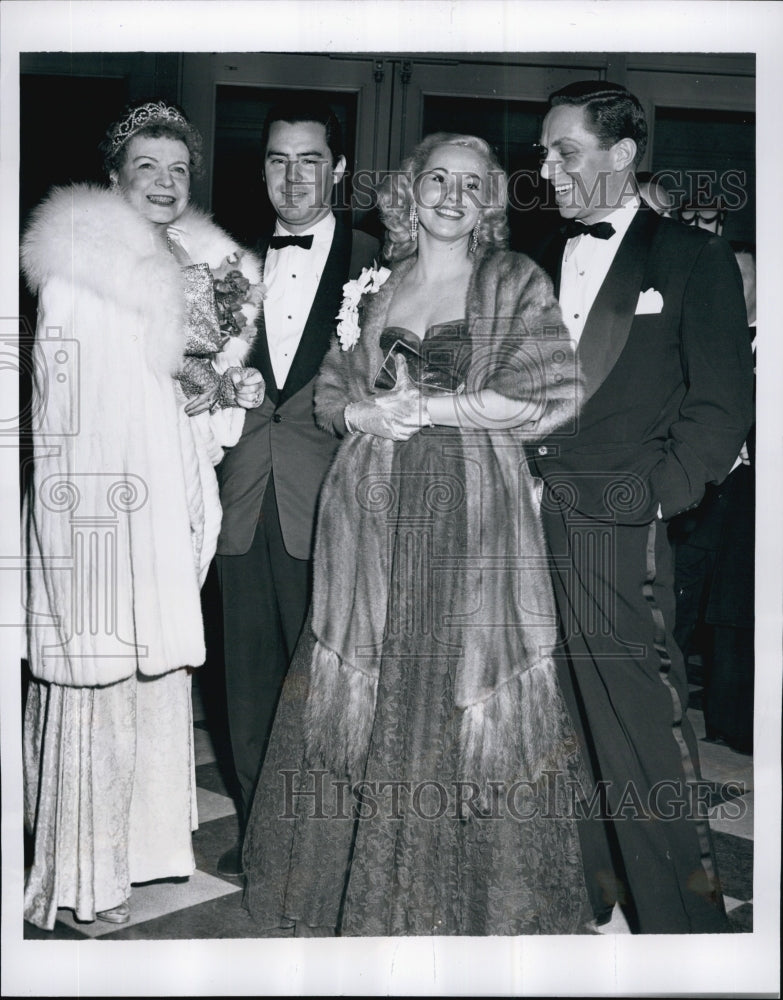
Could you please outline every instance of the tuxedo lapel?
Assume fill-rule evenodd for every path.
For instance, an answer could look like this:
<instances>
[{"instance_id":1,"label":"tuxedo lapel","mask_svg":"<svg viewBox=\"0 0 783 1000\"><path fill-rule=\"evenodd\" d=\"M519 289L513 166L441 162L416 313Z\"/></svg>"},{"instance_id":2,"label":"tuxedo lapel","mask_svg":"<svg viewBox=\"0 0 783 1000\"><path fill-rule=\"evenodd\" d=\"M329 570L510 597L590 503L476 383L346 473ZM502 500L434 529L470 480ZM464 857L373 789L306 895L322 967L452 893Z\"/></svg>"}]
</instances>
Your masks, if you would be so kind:
<instances>
[{"instance_id":1,"label":"tuxedo lapel","mask_svg":"<svg viewBox=\"0 0 783 1000\"><path fill-rule=\"evenodd\" d=\"M347 279L351 253L352 229L337 220L332 243L315 297L286 381L280 393L280 403L292 396L310 381L318 370L329 345L342 299L342 289Z\"/></svg>"},{"instance_id":2,"label":"tuxedo lapel","mask_svg":"<svg viewBox=\"0 0 783 1000\"><path fill-rule=\"evenodd\" d=\"M637 213L618 249L611 266L588 315L578 348L577 354L585 382L585 400L593 395L613 368L628 339L644 277L649 251L659 218L651 209L641 208Z\"/></svg>"}]
</instances>

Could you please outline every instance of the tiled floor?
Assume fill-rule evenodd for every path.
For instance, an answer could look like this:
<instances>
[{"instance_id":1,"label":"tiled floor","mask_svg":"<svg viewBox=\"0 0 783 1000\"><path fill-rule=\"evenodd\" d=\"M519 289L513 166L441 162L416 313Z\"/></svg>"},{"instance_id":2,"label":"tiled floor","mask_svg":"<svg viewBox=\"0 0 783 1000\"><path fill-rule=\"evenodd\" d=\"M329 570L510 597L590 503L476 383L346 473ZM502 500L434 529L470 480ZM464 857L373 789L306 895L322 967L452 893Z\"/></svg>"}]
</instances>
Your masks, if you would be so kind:
<instances>
[{"instance_id":1,"label":"tiled floor","mask_svg":"<svg viewBox=\"0 0 783 1000\"><path fill-rule=\"evenodd\" d=\"M131 900L131 923L119 926L99 921L89 924L75 922L69 911L61 910L54 930L47 933L25 923L25 939L72 940L76 939L125 940L253 938L257 933L241 903L241 880L220 877L216 870L217 858L235 842L238 830L235 806L226 784L230 779L218 762L228 759L225 744L216 746L212 734L221 732L219 699L206 672L194 684L194 709L199 818L199 828L192 837L198 871L189 879L163 881L134 888ZM711 822L727 910L736 931L753 931L753 760L722 745L704 742L703 716L697 707L688 710L700 741L703 777L713 783ZM627 926L618 908L610 924L600 930L606 934L629 934ZM694 700L698 705L698 689Z\"/></svg>"}]
</instances>

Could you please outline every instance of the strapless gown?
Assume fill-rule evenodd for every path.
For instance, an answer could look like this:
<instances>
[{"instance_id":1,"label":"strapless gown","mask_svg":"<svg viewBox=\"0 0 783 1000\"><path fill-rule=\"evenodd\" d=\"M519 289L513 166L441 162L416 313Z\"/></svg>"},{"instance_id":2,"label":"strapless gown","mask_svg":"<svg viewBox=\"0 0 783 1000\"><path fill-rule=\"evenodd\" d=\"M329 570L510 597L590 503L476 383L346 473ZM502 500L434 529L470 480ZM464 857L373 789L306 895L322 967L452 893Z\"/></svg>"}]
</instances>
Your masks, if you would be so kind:
<instances>
[{"instance_id":1,"label":"strapless gown","mask_svg":"<svg viewBox=\"0 0 783 1000\"><path fill-rule=\"evenodd\" d=\"M349 787L346 777L307 759L303 736L303 712L313 637L306 625L282 694L245 838L246 904L263 935L517 935L537 933L581 933L589 914L575 822L547 814L546 789L542 786L523 802L499 803L496 817L463 816L458 800L458 711L455 705L455 673L460 653L460 625L451 623L462 557L466 555L466 455L462 435L452 428L429 428L396 447L392 486L398 498L388 528L393 554L386 640L382 656L374 720L362 783ZM430 328L423 343L435 362L465 370L469 361L470 341L464 322L454 322Z\"/></svg>"}]
</instances>

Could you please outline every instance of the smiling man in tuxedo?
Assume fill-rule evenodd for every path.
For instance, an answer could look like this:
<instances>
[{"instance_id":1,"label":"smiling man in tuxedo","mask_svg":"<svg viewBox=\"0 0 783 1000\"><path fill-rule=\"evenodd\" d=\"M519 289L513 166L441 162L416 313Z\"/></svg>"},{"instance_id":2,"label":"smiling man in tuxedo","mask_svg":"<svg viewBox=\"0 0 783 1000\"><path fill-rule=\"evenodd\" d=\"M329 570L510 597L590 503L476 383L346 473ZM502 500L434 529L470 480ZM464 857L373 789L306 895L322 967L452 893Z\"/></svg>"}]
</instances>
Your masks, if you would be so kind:
<instances>
[{"instance_id":1,"label":"smiling man in tuxedo","mask_svg":"<svg viewBox=\"0 0 783 1000\"><path fill-rule=\"evenodd\" d=\"M531 454L532 471L544 480L542 508L564 638L561 678L572 708L583 724L585 749L606 792L605 813L613 824L584 821L582 828L586 873L599 923L609 918L614 898L623 899L630 928L641 933L729 932L712 851L694 734L686 716L688 689L683 659L672 636L675 608L671 554L666 535L666 520L698 504L707 485L727 477L752 421L752 364L740 276L729 244L717 236L665 219L640 202L633 175L646 147L647 127L641 103L624 88L604 81L573 83L552 95L541 135L541 175L551 184L563 224L537 257L553 278L565 322L575 340L586 387L576 432L542 442ZM614 863L610 866L601 838L605 831L614 844Z\"/></svg>"},{"instance_id":2,"label":"smiling man in tuxedo","mask_svg":"<svg viewBox=\"0 0 783 1000\"><path fill-rule=\"evenodd\" d=\"M380 249L377 240L338 221L331 208L333 187L342 179L346 165L339 122L329 107L307 98L293 98L268 113L262 137L265 187L277 217L274 233L258 242L257 250L263 262L265 291L255 343L245 364L260 370L266 383L266 396L260 408L247 412L242 436L218 467L223 519L217 550L218 574L222 591L227 701L232 752L241 795L240 829L244 828L282 685L309 606L312 547L319 491L338 441L315 425L313 413L313 382L334 333L344 283L372 261ZM241 842L220 858L217 871L226 875L241 875Z\"/></svg>"}]
</instances>

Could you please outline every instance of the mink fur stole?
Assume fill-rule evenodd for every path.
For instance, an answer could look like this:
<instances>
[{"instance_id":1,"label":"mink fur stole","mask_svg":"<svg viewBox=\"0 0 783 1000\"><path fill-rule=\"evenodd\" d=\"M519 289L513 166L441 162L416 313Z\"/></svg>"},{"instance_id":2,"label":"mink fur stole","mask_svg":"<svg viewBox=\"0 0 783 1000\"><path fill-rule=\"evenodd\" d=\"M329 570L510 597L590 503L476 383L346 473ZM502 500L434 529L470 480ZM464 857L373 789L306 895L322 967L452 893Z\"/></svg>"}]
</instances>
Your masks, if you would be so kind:
<instances>
[{"instance_id":1,"label":"mink fur stole","mask_svg":"<svg viewBox=\"0 0 783 1000\"><path fill-rule=\"evenodd\" d=\"M460 571L461 597L456 613L468 615L456 681L456 706L460 714L460 757L463 780L480 783L495 779L534 780L545 770L576 758L573 732L556 680L552 651L556 640L556 614L539 511L539 494L527 467L524 446L561 428L567 432L577 413L580 384L573 349L547 276L524 255L490 249L478 254L468 292L466 314L472 349L465 393L491 388L519 402L528 420L515 430L459 431L473 470L467 482L467 536L472 570ZM322 490L316 545L312 625L315 638L306 715L308 749L326 764L359 778L371 735L389 597L391 570L387 545L389 516L394 516L394 490L391 473L397 443L368 435L352 433L342 442ZM373 394L372 382L383 358L379 342L394 293L415 259L400 262L378 292L365 295L361 305L361 337L353 349L344 352L336 340L323 364L315 389L316 420L333 431L347 403Z\"/></svg>"}]
</instances>

